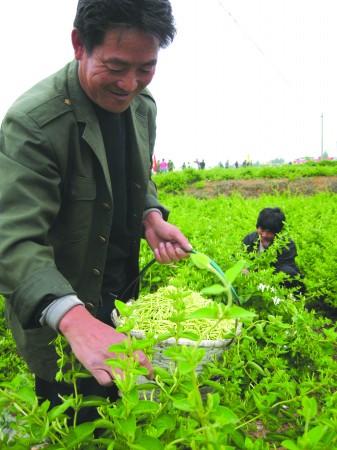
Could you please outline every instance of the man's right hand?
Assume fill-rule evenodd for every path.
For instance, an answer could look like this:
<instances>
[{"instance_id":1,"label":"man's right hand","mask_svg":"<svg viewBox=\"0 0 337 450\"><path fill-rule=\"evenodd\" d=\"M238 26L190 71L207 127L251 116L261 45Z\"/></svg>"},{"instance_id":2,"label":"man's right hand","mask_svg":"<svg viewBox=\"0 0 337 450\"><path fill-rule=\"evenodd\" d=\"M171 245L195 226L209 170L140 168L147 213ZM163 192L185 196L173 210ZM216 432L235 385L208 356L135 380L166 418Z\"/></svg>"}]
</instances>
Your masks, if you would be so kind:
<instances>
[{"instance_id":1,"label":"man's right hand","mask_svg":"<svg viewBox=\"0 0 337 450\"><path fill-rule=\"evenodd\" d=\"M111 346L122 342L127 337L122 333L118 332L113 328L101 322L90 314L82 304L74 307L64 315L59 324L59 329L68 341L71 346L72 350L79 361L95 378L100 385L105 386L111 386L114 379L111 368L105 361L112 358L117 358L116 354L107 350ZM138 357L139 364L149 370L148 378L153 379L153 369L145 354L141 351L136 351L134 355ZM116 368L116 373L118 373L123 377L123 372Z\"/></svg>"}]
</instances>

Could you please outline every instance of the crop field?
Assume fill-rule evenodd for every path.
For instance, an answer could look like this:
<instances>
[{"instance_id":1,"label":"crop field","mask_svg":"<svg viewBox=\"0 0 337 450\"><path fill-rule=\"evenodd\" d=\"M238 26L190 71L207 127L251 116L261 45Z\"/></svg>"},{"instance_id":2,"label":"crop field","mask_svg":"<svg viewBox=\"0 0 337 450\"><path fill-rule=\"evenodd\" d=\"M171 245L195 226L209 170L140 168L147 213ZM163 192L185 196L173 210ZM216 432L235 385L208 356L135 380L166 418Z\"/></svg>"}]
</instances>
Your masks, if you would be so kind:
<instances>
[{"instance_id":1,"label":"crop field","mask_svg":"<svg viewBox=\"0 0 337 450\"><path fill-rule=\"evenodd\" d=\"M104 398L84 399L79 396L64 399L63 406L48 411L48 404L39 405L33 390L33 378L18 354L1 313L0 327L0 448L30 449L42 444L47 449L232 450L240 449L259 450L328 450L337 448L337 335L336 328L337 306L337 262L336 241L337 219L337 193L325 191L308 196L285 192L246 198L238 192L231 195L202 198L185 194L190 183L200 190L205 183L225 178L219 171L192 171L156 176L160 201L170 209L170 222L178 226L189 239L194 249L214 260L226 275L226 283L204 265L190 259L166 266L155 263L142 276L140 297L146 296L168 286L173 286L172 302L175 309L169 334L177 339L184 336L184 321L188 319L183 300L186 291L197 292L214 300L214 308L201 308L194 316L204 320L213 319L219 326L222 321L236 319L241 325L240 332L233 331L224 337L232 341L220 357L207 363L201 373L196 370L206 351L200 345L203 330L194 334L195 346L174 345L163 352L172 362L169 368L155 367L155 383L137 385L137 376L143 374L137 364L129 364L130 358L116 360L127 376L116 381L122 395L120 400L112 405ZM270 266L278 247L254 260L248 274L242 274L241 268L248 261L241 240L248 233L254 231L258 212L266 206L279 206L287 216L283 236L290 236L296 244L298 253L296 261L304 277L306 295L296 295L282 286L282 275L274 273ZM293 179L302 177L337 175L337 165L320 163L294 167L270 168L270 176ZM74 384L85 373L67 350L61 335L55 344L61 357L59 378ZM131 338L132 318L127 310L123 311L129 318L121 327L130 338L125 345L112 350L130 355L140 348L151 357L155 338L150 332L144 341ZM89 403L97 407L100 415L96 422L80 424L66 422L66 409L70 407L77 411ZM140 262L141 268L152 260L153 255L143 241ZM263 178L259 169L250 168L240 176ZM228 281L238 296L233 297ZM97 429L103 430L98 436L93 432ZM2 312L4 299L0 299L0 308ZM67 372L64 367L67 362L71 367ZM240 174L233 169L233 178ZM264 174L268 179L268 169L264 169ZM113 368L117 362L109 361Z\"/></svg>"}]
</instances>

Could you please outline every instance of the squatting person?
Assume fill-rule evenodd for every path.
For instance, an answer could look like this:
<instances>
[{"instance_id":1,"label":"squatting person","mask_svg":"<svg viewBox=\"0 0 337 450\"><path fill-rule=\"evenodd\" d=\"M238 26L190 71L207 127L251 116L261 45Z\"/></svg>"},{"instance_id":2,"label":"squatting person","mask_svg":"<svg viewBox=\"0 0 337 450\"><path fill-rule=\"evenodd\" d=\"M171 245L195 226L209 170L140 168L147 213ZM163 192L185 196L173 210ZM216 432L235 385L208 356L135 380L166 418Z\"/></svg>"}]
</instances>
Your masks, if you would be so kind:
<instances>
[{"instance_id":1,"label":"squatting person","mask_svg":"<svg viewBox=\"0 0 337 450\"><path fill-rule=\"evenodd\" d=\"M286 220L285 215L279 207L266 207L259 212L256 224L256 231L248 234L243 238L243 243L248 253L256 253L260 254L266 251L273 243L276 235L282 231ZM295 243L291 238L287 238L282 247L281 251L277 253L277 260L272 264L276 272L283 272L289 277L283 283L285 287L292 288L296 288L298 293L305 293L305 284L299 279L303 277L295 261L297 254L297 249Z\"/></svg>"}]
</instances>

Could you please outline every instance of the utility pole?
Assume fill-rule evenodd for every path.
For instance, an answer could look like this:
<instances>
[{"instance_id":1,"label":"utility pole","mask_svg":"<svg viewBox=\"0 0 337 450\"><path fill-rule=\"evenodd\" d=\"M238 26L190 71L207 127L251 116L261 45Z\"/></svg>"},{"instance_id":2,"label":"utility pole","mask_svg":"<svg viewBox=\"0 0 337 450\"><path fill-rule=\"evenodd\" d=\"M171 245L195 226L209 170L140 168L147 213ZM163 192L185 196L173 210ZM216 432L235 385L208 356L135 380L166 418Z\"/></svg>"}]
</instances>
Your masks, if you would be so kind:
<instances>
[{"instance_id":1,"label":"utility pole","mask_svg":"<svg viewBox=\"0 0 337 450\"><path fill-rule=\"evenodd\" d=\"M323 113L321 113L321 159L323 159Z\"/></svg>"}]
</instances>

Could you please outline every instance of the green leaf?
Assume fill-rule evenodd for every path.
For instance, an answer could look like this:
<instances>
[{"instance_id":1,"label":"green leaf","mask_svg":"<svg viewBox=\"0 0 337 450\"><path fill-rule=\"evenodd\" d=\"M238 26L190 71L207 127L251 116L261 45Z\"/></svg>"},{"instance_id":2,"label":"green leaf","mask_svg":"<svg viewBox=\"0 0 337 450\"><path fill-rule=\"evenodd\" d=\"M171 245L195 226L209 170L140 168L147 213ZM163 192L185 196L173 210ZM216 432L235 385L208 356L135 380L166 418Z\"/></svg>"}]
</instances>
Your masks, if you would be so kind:
<instances>
[{"instance_id":1,"label":"green leaf","mask_svg":"<svg viewBox=\"0 0 337 450\"><path fill-rule=\"evenodd\" d=\"M147 435L143 434L138 438L137 439L135 443L137 445L137 449L141 448L139 447L140 445L142 449L147 450L151 449L152 450L162 450L165 448L163 444L157 439L154 437Z\"/></svg>"},{"instance_id":2,"label":"green leaf","mask_svg":"<svg viewBox=\"0 0 337 450\"><path fill-rule=\"evenodd\" d=\"M109 404L109 401L108 400L103 398L103 397L92 395L94 396L88 396L83 398L81 403L81 407L95 407L107 405Z\"/></svg>"},{"instance_id":3,"label":"green leaf","mask_svg":"<svg viewBox=\"0 0 337 450\"><path fill-rule=\"evenodd\" d=\"M187 331L185 332L184 332L179 336L182 338L188 339L191 340L196 341L198 340L200 336L197 334L193 332Z\"/></svg>"},{"instance_id":4,"label":"green leaf","mask_svg":"<svg viewBox=\"0 0 337 450\"><path fill-rule=\"evenodd\" d=\"M225 272L226 280L230 283L232 284L235 280L239 274L241 274L243 268L245 267L246 263L244 260L240 260L242 261L239 261Z\"/></svg>"},{"instance_id":5,"label":"green leaf","mask_svg":"<svg viewBox=\"0 0 337 450\"><path fill-rule=\"evenodd\" d=\"M41 441L43 439L45 431L49 427L49 423L47 419L46 423L44 423L44 427L41 427L39 424L33 423L30 428L30 433L37 441Z\"/></svg>"},{"instance_id":6,"label":"green leaf","mask_svg":"<svg viewBox=\"0 0 337 450\"><path fill-rule=\"evenodd\" d=\"M191 412L195 410L194 405L186 398L182 398L184 399L181 399L173 401L173 406L178 409L187 412Z\"/></svg>"},{"instance_id":7,"label":"green leaf","mask_svg":"<svg viewBox=\"0 0 337 450\"><path fill-rule=\"evenodd\" d=\"M77 426L70 431L67 441L67 448L73 448L77 445L84 442L88 437L92 435L94 430L95 430L95 426L94 423L87 422Z\"/></svg>"},{"instance_id":8,"label":"green leaf","mask_svg":"<svg viewBox=\"0 0 337 450\"><path fill-rule=\"evenodd\" d=\"M212 411L211 415L215 420L223 425L232 424L236 424L239 420L238 416L230 409L227 407L219 405Z\"/></svg>"},{"instance_id":9,"label":"green leaf","mask_svg":"<svg viewBox=\"0 0 337 450\"><path fill-rule=\"evenodd\" d=\"M190 363L191 362L184 361L180 361L179 364L179 369L180 373L186 375L186 374L194 371L195 369L195 365Z\"/></svg>"},{"instance_id":10,"label":"green leaf","mask_svg":"<svg viewBox=\"0 0 337 450\"><path fill-rule=\"evenodd\" d=\"M134 339L133 342L133 347L132 347L134 351L137 350L141 350L154 347L153 346L155 341L154 339Z\"/></svg>"},{"instance_id":11,"label":"green leaf","mask_svg":"<svg viewBox=\"0 0 337 450\"><path fill-rule=\"evenodd\" d=\"M205 385L209 386L214 390L219 392L223 394L226 394L227 392L227 388L226 388L220 383L216 381L210 380L205 380L203 383L203 385ZM214 393L213 396L215 395Z\"/></svg>"},{"instance_id":12,"label":"green leaf","mask_svg":"<svg viewBox=\"0 0 337 450\"><path fill-rule=\"evenodd\" d=\"M149 382L147 383L137 384L136 389L141 391L144 390L153 390L158 389L158 385L154 382L153 383Z\"/></svg>"},{"instance_id":13,"label":"green leaf","mask_svg":"<svg viewBox=\"0 0 337 450\"><path fill-rule=\"evenodd\" d=\"M181 346L171 346L163 350L163 355L168 358L170 358L177 361L181 360L185 361L185 357L182 356L181 350Z\"/></svg>"},{"instance_id":14,"label":"green leaf","mask_svg":"<svg viewBox=\"0 0 337 450\"><path fill-rule=\"evenodd\" d=\"M37 403L37 398L34 390L28 386L23 386L16 392L12 392L13 397L14 397L29 404L30 405L34 405L34 403Z\"/></svg>"},{"instance_id":15,"label":"green leaf","mask_svg":"<svg viewBox=\"0 0 337 450\"><path fill-rule=\"evenodd\" d=\"M148 414L155 413L160 409L160 405L154 402L145 400L140 400L137 405L133 408L133 412L136 414Z\"/></svg>"},{"instance_id":16,"label":"green leaf","mask_svg":"<svg viewBox=\"0 0 337 450\"><path fill-rule=\"evenodd\" d=\"M253 361L249 360L251 361L247 361L247 365L248 365L254 369L259 373L264 376L266 376L266 374L262 367L258 365L258 364Z\"/></svg>"},{"instance_id":17,"label":"green leaf","mask_svg":"<svg viewBox=\"0 0 337 450\"><path fill-rule=\"evenodd\" d=\"M303 409L301 413L305 418L308 422L314 417L317 415L317 404L315 398L310 398L306 396L302 398L302 403Z\"/></svg>"},{"instance_id":18,"label":"green leaf","mask_svg":"<svg viewBox=\"0 0 337 450\"><path fill-rule=\"evenodd\" d=\"M115 306L118 310L121 315L127 317L128 317L131 315L132 311L132 307L119 300L115 300Z\"/></svg>"},{"instance_id":19,"label":"green leaf","mask_svg":"<svg viewBox=\"0 0 337 450\"><path fill-rule=\"evenodd\" d=\"M189 314L186 314L185 319L185 320L196 319L211 319L216 320L219 316L219 312L218 308L204 307L206 308L200 308L197 310Z\"/></svg>"},{"instance_id":20,"label":"green leaf","mask_svg":"<svg viewBox=\"0 0 337 450\"><path fill-rule=\"evenodd\" d=\"M250 311L249 311L237 306L232 306L228 311L226 315L227 319L251 319L255 317L257 315L256 314Z\"/></svg>"},{"instance_id":21,"label":"green leaf","mask_svg":"<svg viewBox=\"0 0 337 450\"><path fill-rule=\"evenodd\" d=\"M161 342L167 339L168 339L173 336L173 333L169 332L164 332L166 333L161 333L161 334L157 336L157 342Z\"/></svg>"},{"instance_id":22,"label":"green leaf","mask_svg":"<svg viewBox=\"0 0 337 450\"><path fill-rule=\"evenodd\" d=\"M118 344L115 344L109 347L108 346L108 350L111 352L118 353L124 353L128 351L125 341L122 342Z\"/></svg>"},{"instance_id":23,"label":"green leaf","mask_svg":"<svg viewBox=\"0 0 337 450\"><path fill-rule=\"evenodd\" d=\"M315 449L315 445L319 443L325 434L328 428L322 425L311 429L305 434L305 438L306 442L310 443L313 449L314 447Z\"/></svg>"},{"instance_id":24,"label":"green leaf","mask_svg":"<svg viewBox=\"0 0 337 450\"><path fill-rule=\"evenodd\" d=\"M64 414L69 407L74 404L74 400L73 398L69 398L66 400L64 400L62 404L55 407L50 410L47 414L48 417L50 421L51 422L58 418L63 414Z\"/></svg>"},{"instance_id":25,"label":"green leaf","mask_svg":"<svg viewBox=\"0 0 337 450\"><path fill-rule=\"evenodd\" d=\"M134 416L130 416L126 419L116 419L116 425L117 423L121 433L125 435L126 434L131 437L134 436L136 429L136 420Z\"/></svg>"},{"instance_id":26,"label":"green leaf","mask_svg":"<svg viewBox=\"0 0 337 450\"><path fill-rule=\"evenodd\" d=\"M96 430L97 428L110 429L114 429L114 425L112 421L104 419L99 418L93 422L95 426Z\"/></svg>"},{"instance_id":27,"label":"green leaf","mask_svg":"<svg viewBox=\"0 0 337 450\"><path fill-rule=\"evenodd\" d=\"M157 428L164 428L168 430L174 430L174 429L176 425L176 419L170 414L164 414L159 416L154 420L153 425Z\"/></svg>"},{"instance_id":28,"label":"green leaf","mask_svg":"<svg viewBox=\"0 0 337 450\"><path fill-rule=\"evenodd\" d=\"M135 407L139 402L138 393L136 388L133 389L128 391L124 393L123 392L123 396L122 400L125 406L128 402L129 403L128 407L129 406Z\"/></svg>"},{"instance_id":29,"label":"green leaf","mask_svg":"<svg viewBox=\"0 0 337 450\"><path fill-rule=\"evenodd\" d=\"M296 445L295 442L294 442L290 440L284 440L286 441L282 441L281 444L283 447L289 450L301 450L301 448Z\"/></svg>"},{"instance_id":30,"label":"green leaf","mask_svg":"<svg viewBox=\"0 0 337 450\"><path fill-rule=\"evenodd\" d=\"M155 366L154 369L154 374L155 376L159 376L161 378L170 378L172 377L170 373L165 369L159 366Z\"/></svg>"},{"instance_id":31,"label":"green leaf","mask_svg":"<svg viewBox=\"0 0 337 450\"><path fill-rule=\"evenodd\" d=\"M201 291L203 294L216 296L220 295L229 289L226 288L222 285L218 284L214 284L214 285L204 288Z\"/></svg>"},{"instance_id":32,"label":"green leaf","mask_svg":"<svg viewBox=\"0 0 337 450\"><path fill-rule=\"evenodd\" d=\"M135 319L131 319L130 317L130 319L126 321L126 322L122 324L117 326L116 329L118 331L124 333L128 333L132 331L134 329L136 321Z\"/></svg>"},{"instance_id":33,"label":"green leaf","mask_svg":"<svg viewBox=\"0 0 337 450\"><path fill-rule=\"evenodd\" d=\"M210 258L207 256L203 254L198 252L199 253L191 253L190 258L191 260L199 269L208 270L211 268Z\"/></svg>"}]
</instances>

